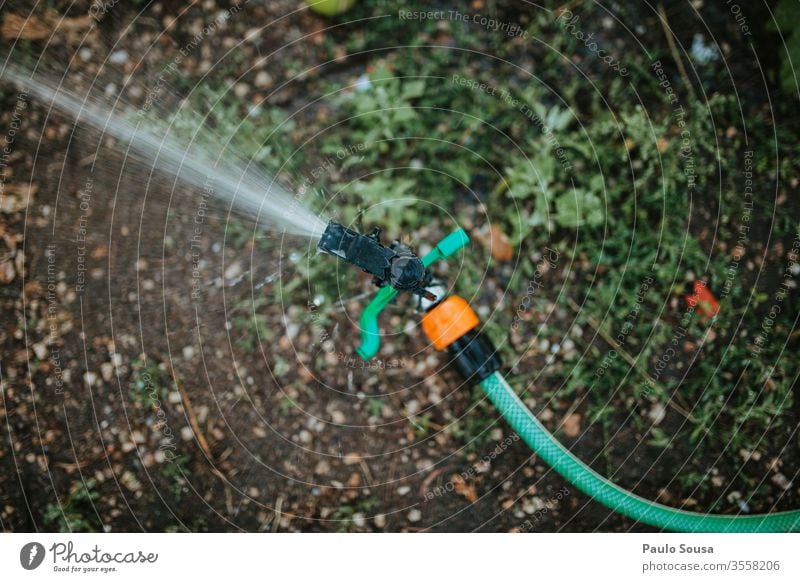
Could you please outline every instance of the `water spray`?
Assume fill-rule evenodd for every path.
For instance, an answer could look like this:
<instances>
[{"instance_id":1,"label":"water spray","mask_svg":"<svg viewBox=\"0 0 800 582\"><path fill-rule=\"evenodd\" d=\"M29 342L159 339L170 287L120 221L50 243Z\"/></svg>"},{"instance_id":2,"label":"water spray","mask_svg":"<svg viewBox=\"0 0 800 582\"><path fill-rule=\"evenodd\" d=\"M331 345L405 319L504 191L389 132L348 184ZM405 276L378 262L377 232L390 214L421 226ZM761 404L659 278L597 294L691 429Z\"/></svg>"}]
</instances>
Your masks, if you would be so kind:
<instances>
[{"instance_id":1,"label":"water spray","mask_svg":"<svg viewBox=\"0 0 800 582\"><path fill-rule=\"evenodd\" d=\"M244 157L226 146L222 153L217 149L210 149L196 142L197 132L189 140L181 139L168 129L148 124L144 116L135 114L120 101L111 102L92 92L80 94L65 88L63 83L6 62L0 69L0 80L9 82L73 119L78 124L91 127L128 145L125 156L132 156L160 171L198 189L205 189L211 184L209 191L216 199L254 220L265 229L277 230L293 235L317 238L325 227L325 220L298 202L298 197L285 187L274 177L259 170Z\"/></svg>"},{"instance_id":2,"label":"water spray","mask_svg":"<svg viewBox=\"0 0 800 582\"><path fill-rule=\"evenodd\" d=\"M638 521L661 529L691 532L800 532L800 509L760 515L719 515L690 512L662 505L633 494L594 471L558 441L524 404L503 375L501 359L490 339L479 330L480 320L467 301L456 295L446 295L446 286L432 277L428 268L436 261L447 258L469 243L468 235L460 228L439 242L431 252L419 259L409 247L396 243L386 248L380 242L380 229L364 235L330 221L317 248L373 275L374 281L381 289L360 316L361 343L356 352L366 361L378 352L380 339L377 316L400 291L409 291L419 296L423 330L435 349L447 351L452 365L468 383L479 385L504 418L534 452L564 478L591 498L614 511Z\"/></svg>"}]
</instances>

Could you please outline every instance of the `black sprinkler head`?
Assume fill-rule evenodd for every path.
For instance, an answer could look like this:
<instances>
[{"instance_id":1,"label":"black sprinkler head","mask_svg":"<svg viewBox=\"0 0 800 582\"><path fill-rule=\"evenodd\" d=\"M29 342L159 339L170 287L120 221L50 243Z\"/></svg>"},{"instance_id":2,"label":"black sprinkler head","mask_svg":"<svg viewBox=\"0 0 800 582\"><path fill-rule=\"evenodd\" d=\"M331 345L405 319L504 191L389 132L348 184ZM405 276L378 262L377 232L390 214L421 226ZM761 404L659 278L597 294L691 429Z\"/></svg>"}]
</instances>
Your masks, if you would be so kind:
<instances>
[{"instance_id":1,"label":"black sprinkler head","mask_svg":"<svg viewBox=\"0 0 800 582\"><path fill-rule=\"evenodd\" d=\"M380 287L388 285L400 291L407 291L430 299L430 293L424 288L431 284L431 275L418 256L413 253L409 247L398 242L386 247L380 243L380 229L376 227L370 235L365 235L331 220L328 224L318 244L318 249L360 268L373 276L373 282Z\"/></svg>"}]
</instances>

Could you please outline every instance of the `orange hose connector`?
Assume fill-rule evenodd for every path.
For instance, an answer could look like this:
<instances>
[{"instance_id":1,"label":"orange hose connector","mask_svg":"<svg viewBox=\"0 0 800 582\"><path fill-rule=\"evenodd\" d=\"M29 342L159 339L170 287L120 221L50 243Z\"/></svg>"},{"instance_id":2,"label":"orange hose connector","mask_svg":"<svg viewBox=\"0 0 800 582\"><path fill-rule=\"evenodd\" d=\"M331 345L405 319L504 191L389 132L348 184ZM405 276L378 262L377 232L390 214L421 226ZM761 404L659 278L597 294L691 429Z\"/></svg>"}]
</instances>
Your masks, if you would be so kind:
<instances>
[{"instance_id":1,"label":"orange hose connector","mask_svg":"<svg viewBox=\"0 0 800 582\"><path fill-rule=\"evenodd\" d=\"M466 333L479 325L478 317L468 304L466 300L454 295L447 298L430 310L422 319L422 325L424 332L437 350L443 350Z\"/></svg>"}]
</instances>

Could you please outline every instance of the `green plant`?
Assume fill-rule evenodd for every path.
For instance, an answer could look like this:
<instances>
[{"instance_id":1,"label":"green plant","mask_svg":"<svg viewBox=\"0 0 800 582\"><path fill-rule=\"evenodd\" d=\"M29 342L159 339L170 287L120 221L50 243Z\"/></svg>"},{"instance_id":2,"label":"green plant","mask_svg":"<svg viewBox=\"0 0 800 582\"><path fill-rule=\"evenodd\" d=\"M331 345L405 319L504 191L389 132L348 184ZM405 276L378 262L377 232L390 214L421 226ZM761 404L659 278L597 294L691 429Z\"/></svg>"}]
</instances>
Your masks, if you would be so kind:
<instances>
[{"instance_id":1,"label":"green plant","mask_svg":"<svg viewBox=\"0 0 800 582\"><path fill-rule=\"evenodd\" d=\"M333 521L338 522L337 529L340 533L359 529L353 517L359 514L363 516L367 516L374 512L380 505L380 501L374 494L366 497L360 497L352 504L338 506L333 512L329 518Z\"/></svg>"},{"instance_id":2,"label":"green plant","mask_svg":"<svg viewBox=\"0 0 800 582\"><path fill-rule=\"evenodd\" d=\"M162 401L166 396L170 382L169 374L151 357L136 361L133 365L133 370L129 393L131 400L142 407L151 407Z\"/></svg>"},{"instance_id":3,"label":"green plant","mask_svg":"<svg viewBox=\"0 0 800 582\"><path fill-rule=\"evenodd\" d=\"M492 442L490 432L496 421L496 413L481 397L480 389L476 385L471 392L471 409L459 420L450 424L450 432L462 443L461 454L466 457L473 453L479 452L487 448Z\"/></svg>"},{"instance_id":4,"label":"green plant","mask_svg":"<svg viewBox=\"0 0 800 582\"><path fill-rule=\"evenodd\" d=\"M275 335L270 323L270 318L264 311L270 300L264 296L258 296L254 298L248 297L237 302L228 315L233 333L232 338L236 346L243 350L247 354L254 354L258 347L269 341ZM280 300L280 285L277 285L277 299Z\"/></svg>"},{"instance_id":5,"label":"green plant","mask_svg":"<svg viewBox=\"0 0 800 582\"><path fill-rule=\"evenodd\" d=\"M180 501L186 486L186 471L189 460L188 455L177 455L162 466L161 473L169 481L169 487L176 501Z\"/></svg>"},{"instance_id":6,"label":"green plant","mask_svg":"<svg viewBox=\"0 0 800 582\"><path fill-rule=\"evenodd\" d=\"M794 0L779 0L774 12L775 26L784 36L785 48L781 46L780 55L782 64L781 71L781 81L786 91L793 95L797 96L798 71L797 67L800 66L800 34L796 33L800 25L800 14L797 4Z\"/></svg>"},{"instance_id":7,"label":"green plant","mask_svg":"<svg viewBox=\"0 0 800 582\"><path fill-rule=\"evenodd\" d=\"M415 432L418 438L422 438L428 435L429 430L431 421L429 414L420 414L422 415L410 416L408 417L408 421L415 428Z\"/></svg>"},{"instance_id":8,"label":"green plant","mask_svg":"<svg viewBox=\"0 0 800 582\"><path fill-rule=\"evenodd\" d=\"M100 530L94 503L99 497L99 493L95 489L96 483L94 479L72 483L67 496L63 503L49 503L46 507L43 515L45 523L57 527L58 531L66 533L93 532Z\"/></svg>"},{"instance_id":9,"label":"green plant","mask_svg":"<svg viewBox=\"0 0 800 582\"><path fill-rule=\"evenodd\" d=\"M380 419L384 402L383 398L379 397L371 397L367 399L367 405L369 412L369 417L373 419Z\"/></svg>"}]
</instances>

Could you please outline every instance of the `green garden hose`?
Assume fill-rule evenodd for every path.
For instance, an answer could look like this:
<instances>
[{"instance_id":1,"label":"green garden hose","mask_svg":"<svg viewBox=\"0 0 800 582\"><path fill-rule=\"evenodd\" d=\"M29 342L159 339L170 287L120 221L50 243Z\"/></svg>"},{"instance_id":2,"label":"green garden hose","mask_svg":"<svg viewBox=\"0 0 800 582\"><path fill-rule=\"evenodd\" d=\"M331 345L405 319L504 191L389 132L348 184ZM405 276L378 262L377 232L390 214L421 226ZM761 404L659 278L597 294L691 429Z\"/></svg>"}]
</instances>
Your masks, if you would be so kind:
<instances>
[{"instance_id":1,"label":"green garden hose","mask_svg":"<svg viewBox=\"0 0 800 582\"><path fill-rule=\"evenodd\" d=\"M800 532L800 511L796 510L770 514L726 516L696 513L672 508L647 500L621 488L592 470L562 445L536 418L520 399L499 372L494 372L479 382L482 388L504 418L537 455L557 472L584 493L612 510L643 523L667 530L690 532Z\"/></svg>"}]
</instances>

